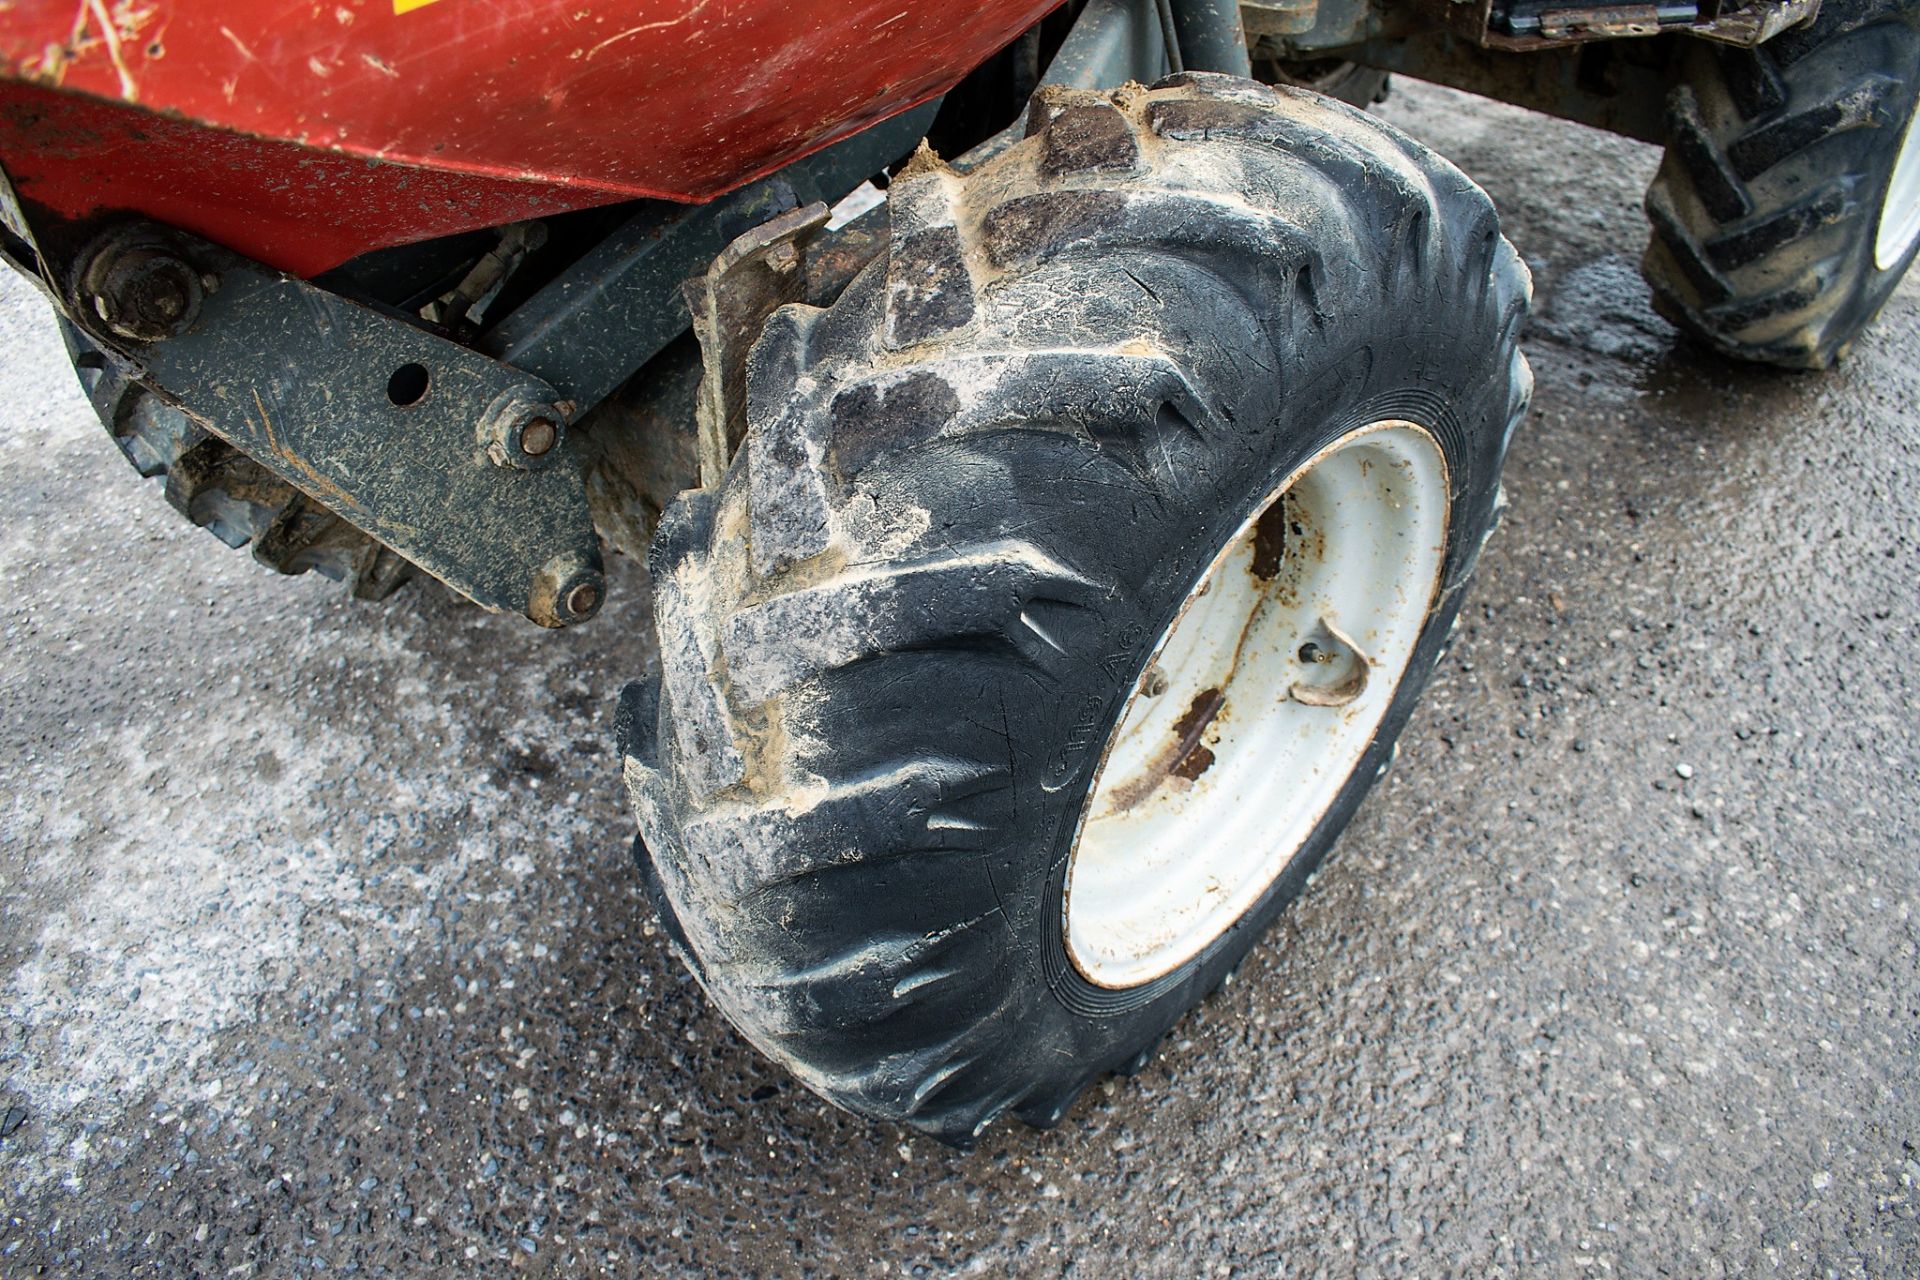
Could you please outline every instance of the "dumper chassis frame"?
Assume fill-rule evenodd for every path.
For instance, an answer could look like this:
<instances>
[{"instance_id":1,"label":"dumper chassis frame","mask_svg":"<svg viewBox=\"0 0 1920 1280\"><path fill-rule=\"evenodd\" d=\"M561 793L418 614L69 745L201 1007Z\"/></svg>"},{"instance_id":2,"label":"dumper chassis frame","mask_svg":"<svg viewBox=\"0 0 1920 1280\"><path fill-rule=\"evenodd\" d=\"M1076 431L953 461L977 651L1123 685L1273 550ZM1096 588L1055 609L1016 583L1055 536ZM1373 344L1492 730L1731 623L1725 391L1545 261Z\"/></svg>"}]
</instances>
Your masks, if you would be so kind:
<instances>
[{"instance_id":1,"label":"dumper chassis frame","mask_svg":"<svg viewBox=\"0 0 1920 1280\"><path fill-rule=\"evenodd\" d=\"M650 528L608 508L644 492L654 513L678 489L716 478L737 442L745 353L764 315L787 300L830 301L884 244L884 220L871 216L827 228L827 207L904 158L937 118L938 100L895 117L706 205L636 201L569 265L475 331L358 291L352 267L306 281L180 231L133 218L64 222L20 201L0 170L0 250L43 285L93 364L147 391L315 502L480 605L560 628L595 616L607 598L601 539L636 554ZM1249 50L1297 58L1338 57L1496 96L1649 141L1664 140L1663 101L1676 41L1684 34L1749 45L1811 15L1817 0L1569 8L1520 0L1382 6L1363 0L1292 0L1236 6L1223 0L1087 0L1055 43L1043 80L1067 87L1109 86L1191 68L1249 74ZM658 448L635 455L634 421L697 434L681 465L662 468ZM1021 135L1019 119L957 159L960 169L982 162ZM518 226L505 229L490 259L507 271ZM704 376L683 336L691 323L709 355Z\"/></svg>"}]
</instances>

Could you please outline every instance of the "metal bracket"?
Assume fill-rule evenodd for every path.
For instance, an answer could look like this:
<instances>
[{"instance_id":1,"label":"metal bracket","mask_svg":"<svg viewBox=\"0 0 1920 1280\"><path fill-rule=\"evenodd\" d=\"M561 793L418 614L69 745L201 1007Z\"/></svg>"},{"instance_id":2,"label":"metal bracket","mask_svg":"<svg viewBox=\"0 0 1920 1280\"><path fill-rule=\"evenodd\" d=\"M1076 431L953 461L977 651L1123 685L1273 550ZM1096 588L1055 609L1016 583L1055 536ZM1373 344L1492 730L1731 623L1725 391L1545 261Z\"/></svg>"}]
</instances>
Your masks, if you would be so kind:
<instances>
[{"instance_id":1,"label":"metal bracket","mask_svg":"<svg viewBox=\"0 0 1920 1280\"><path fill-rule=\"evenodd\" d=\"M1598 73L1574 45L1543 48L1524 57L1513 57L1440 30L1404 38L1375 40L1342 49L1341 54L1365 65L1507 102L1658 145L1666 142L1665 104L1672 76L1664 64L1624 56L1609 58Z\"/></svg>"},{"instance_id":2,"label":"metal bracket","mask_svg":"<svg viewBox=\"0 0 1920 1280\"><path fill-rule=\"evenodd\" d=\"M746 358L769 316L781 306L804 298L808 281L803 259L808 243L830 218L826 204L815 203L790 211L738 237L721 252L706 272L685 282L684 293L704 358L697 408L701 485L717 486L746 432Z\"/></svg>"},{"instance_id":3,"label":"metal bracket","mask_svg":"<svg viewBox=\"0 0 1920 1280\"><path fill-rule=\"evenodd\" d=\"M1250 42L1269 36L1285 37L1304 34L1315 28L1319 15L1319 0L1243 0L1240 7L1243 27Z\"/></svg>"},{"instance_id":4,"label":"metal bracket","mask_svg":"<svg viewBox=\"0 0 1920 1280\"><path fill-rule=\"evenodd\" d=\"M479 350L548 381L584 412L601 401L688 327L688 314L680 289L685 280L700 273L736 236L805 202L836 200L890 161L906 155L925 133L940 105L938 99L877 125L711 204L691 207L649 202L590 252L480 338Z\"/></svg>"},{"instance_id":5,"label":"metal bracket","mask_svg":"<svg viewBox=\"0 0 1920 1280\"><path fill-rule=\"evenodd\" d=\"M865 130L734 194L700 207L645 202L617 229L469 348L403 311L349 299L179 231L145 222L117 223L60 263L45 262L11 189L0 183L0 251L29 272L44 272L57 303L127 375L304 494L485 608L520 613L545 626L566 626L594 615L606 594L587 472L605 452L579 430L577 421L688 328L681 286L741 232L819 193L834 199L913 147L940 105L936 100ZM486 263L462 285L477 297L499 275ZM496 252L518 254L518 240Z\"/></svg>"},{"instance_id":6,"label":"metal bracket","mask_svg":"<svg viewBox=\"0 0 1920 1280\"><path fill-rule=\"evenodd\" d=\"M1817 14L1820 0L1751 0L1743 5L1722 7L1716 0L1632 0L1626 3L1585 0L1426 0L1426 11L1448 29L1485 48L1505 52L1530 52L1595 41L1649 36L1669 33L1692 35L1741 46L1754 46Z\"/></svg>"},{"instance_id":7,"label":"metal bracket","mask_svg":"<svg viewBox=\"0 0 1920 1280\"><path fill-rule=\"evenodd\" d=\"M75 317L134 366L134 375L165 400L311 497L484 607L523 614L544 626L563 626L593 615L604 597L600 550L585 498L580 465L563 431L571 411L549 385L397 317L366 307L182 233L138 224L112 232L81 258L69 299ZM138 326L112 320L129 313L128 299L95 292L118 285L138 304ZM180 316L174 333L153 329L169 313Z\"/></svg>"},{"instance_id":8,"label":"metal bracket","mask_svg":"<svg viewBox=\"0 0 1920 1280\"><path fill-rule=\"evenodd\" d=\"M1818 15L1821 0L1775 0L1771 3L1757 3L1730 10L1724 9L1713 19L1698 23L1689 29L1688 34L1741 47L1753 47L1765 42L1789 28L1811 21Z\"/></svg>"}]
</instances>

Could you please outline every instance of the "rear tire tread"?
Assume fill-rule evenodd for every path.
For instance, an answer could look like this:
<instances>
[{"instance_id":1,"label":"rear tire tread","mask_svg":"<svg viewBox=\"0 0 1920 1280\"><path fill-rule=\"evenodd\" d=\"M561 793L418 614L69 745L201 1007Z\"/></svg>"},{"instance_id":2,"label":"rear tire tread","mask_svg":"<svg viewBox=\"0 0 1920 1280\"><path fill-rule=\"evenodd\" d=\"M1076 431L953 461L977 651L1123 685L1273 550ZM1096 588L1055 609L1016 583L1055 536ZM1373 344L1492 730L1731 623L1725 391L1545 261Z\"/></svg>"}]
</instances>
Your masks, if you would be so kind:
<instances>
[{"instance_id":1,"label":"rear tire tread","mask_svg":"<svg viewBox=\"0 0 1920 1280\"><path fill-rule=\"evenodd\" d=\"M1642 267L1661 311L1690 333L1728 356L1796 368L1827 368L1876 315L1906 267L1879 272L1872 258L1881 187L1914 101L1910 66L1920 54L1920 9L1910 0L1829 0L1816 20L1753 50L1701 47L1688 51L1683 79L1668 104L1669 147L1645 201L1652 234ZM1820 284L1816 297L1805 296L1809 282Z\"/></svg>"},{"instance_id":2,"label":"rear tire tread","mask_svg":"<svg viewBox=\"0 0 1920 1280\"><path fill-rule=\"evenodd\" d=\"M313 571L346 586L355 598L380 601L394 592L417 572L409 561L317 503L246 454L213 435L120 370L71 324L63 324L64 335L90 403L122 452L143 478L160 478L165 498L178 512L234 549L249 548L257 561L287 576Z\"/></svg>"}]
</instances>

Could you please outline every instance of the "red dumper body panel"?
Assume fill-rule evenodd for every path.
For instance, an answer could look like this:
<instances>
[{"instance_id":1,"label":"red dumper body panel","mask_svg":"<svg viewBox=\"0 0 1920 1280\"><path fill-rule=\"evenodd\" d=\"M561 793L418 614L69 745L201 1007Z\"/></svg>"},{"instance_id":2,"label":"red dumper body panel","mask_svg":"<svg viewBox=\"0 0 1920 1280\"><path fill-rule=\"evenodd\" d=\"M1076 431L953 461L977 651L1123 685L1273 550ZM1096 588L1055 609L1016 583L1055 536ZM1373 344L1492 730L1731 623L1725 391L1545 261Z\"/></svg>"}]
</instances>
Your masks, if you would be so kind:
<instances>
[{"instance_id":1,"label":"red dumper body panel","mask_svg":"<svg viewBox=\"0 0 1920 1280\"><path fill-rule=\"evenodd\" d=\"M23 200L70 219L108 210L139 211L300 274L312 274L372 248L635 197L707 200L946 90L1058 2L1040 0L441 0L0 0L0 161Z\"/></svg>"}]
</instances>

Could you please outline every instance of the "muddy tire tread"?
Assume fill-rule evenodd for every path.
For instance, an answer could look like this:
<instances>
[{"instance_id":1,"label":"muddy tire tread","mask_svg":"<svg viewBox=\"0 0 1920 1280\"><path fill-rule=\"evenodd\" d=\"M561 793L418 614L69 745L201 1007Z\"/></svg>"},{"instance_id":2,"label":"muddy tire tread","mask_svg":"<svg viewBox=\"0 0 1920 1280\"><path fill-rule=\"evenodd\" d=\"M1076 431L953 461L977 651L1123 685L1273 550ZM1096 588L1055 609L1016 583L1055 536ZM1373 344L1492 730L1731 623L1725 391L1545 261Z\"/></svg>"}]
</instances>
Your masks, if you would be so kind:
<instances>
[{"instance_id":1,"label":"muddy tire tread","mask_svg":"<svg viewBox=\"0 0 1920 1280\"><path fill-rule=\"evenodd\" d=\"M256 561L286 576L312 571L347 586L354 598L384 600L415 574L410 562L271 473L258 462L205 430L117 367L76 328L63 322L64 336L89 401L116 444L142 477L160 480L167 502L194 524L210 532L230 548L248 547Z\"/></svg>"},{"instance_id":2,"label":"muddy tire tread","mask_svg":"<svg viewBox=\"0 0 1920 1280\"><path fill-rule=\"evenodd\" d=\"M1829 368L1873 319L1907 266L1879 272L1871 257L1882 186L1913 102L1912 67L1920 55L1920 7L1907 0L1833 0L1814 22L1752 50L1705 45L1689 50L1668 104L1668 148L1645 202L1652 233L1642 266L1660 310L1686 331L1733 358L1805 369Z\"/></svg>"},{"instance_id":3,"label":"muddy tire tread","mask_svg":"<svg viewBox=\"0 0 1920 1280\"><path fill-rule=\"evenodd\" d=\"M1176 458L1250 446L1216 387L1223 367L1278 369L1273 334L1324 326L1328 301L1360 286L1415 300L1436 263L1470 282L1489 339L1513 346L1530 286L1482 191L1389 126L1313 95L1210 76L1180 76L1153 88L1036 99L1029 140L967 179L922 156L890 188L893 248L829 311L789 306L777 314L750 361L747 441L722 487L685 498L666 514L649 565L676 603L663 617L664 678L630 686L622 705L623 752L644 838L636 850L678 946L712 997L752 1041L836 1104L967 1146L1004 1111L1042 1128L1057 1124L1088 1085L1115 1067L1138 1071L1167 1025L1044 1070L1007 1061L1023 1006L1004 959L1020 942L991 870L967 880L950 872L955 860L992 862L993 815L1019 785L1012 757L927 750L939 733L875 730L875 747L857 763L795 752L792 737L839 679L910 687L927 666L1048 686L1065 654L1053 627L1120 589L1046 544L1046 532L948 542L936 512L908 555L857 523L868 469L937 468L964 477L1008 466L1009 456L1073 459L1111 484L1117 503L1163 504L1181 482ZM1246 338L1230 350L1157 343L1151 323L1127 350L1062 342L1043 315L994 330L995 283L1119 262L1152 308L1170 277L1205 279L1224 293L1222 329ZM1523 414L1530 380L1516 346L1499 371L1505 431ZM932 411L915 376L942 371L945 386L992 385L994 394ZM1245 198L1247 171L1311 216L1299 222ZM1325 257L1326 228L1352 227L1366 263ZM1180 166L1172 146L1213 159Z\"/></svg>"}]
</instances>

